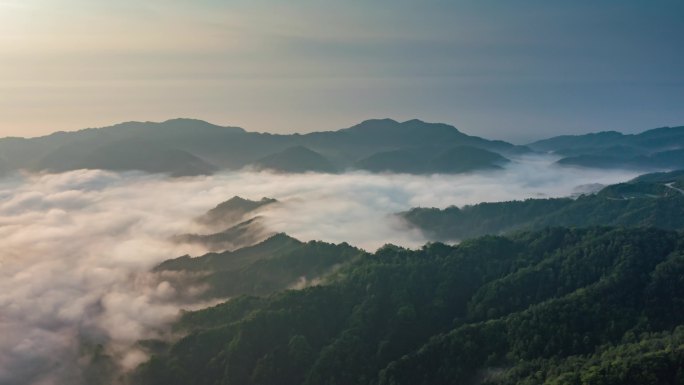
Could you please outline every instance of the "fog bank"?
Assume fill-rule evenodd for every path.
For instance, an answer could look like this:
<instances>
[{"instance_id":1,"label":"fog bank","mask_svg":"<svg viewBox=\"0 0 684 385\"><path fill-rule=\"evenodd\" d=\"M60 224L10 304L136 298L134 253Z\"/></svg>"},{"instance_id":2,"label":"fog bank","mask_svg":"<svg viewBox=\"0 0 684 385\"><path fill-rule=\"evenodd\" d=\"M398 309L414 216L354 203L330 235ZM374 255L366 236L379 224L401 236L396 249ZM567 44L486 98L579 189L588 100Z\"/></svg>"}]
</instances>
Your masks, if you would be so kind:
<instances>
[{"instance_id":1,"label":"fog bank","mask_svg":"<svg viewBox=\"0 0 684 385\"><path fill-rule=\"evenodd\" d=\"M637 173L629 172L580 170L553 166L551 158L520 158L505 170L469 175L382 175L351 173L338 175L308 174L291 175L251 172L236 172L203 177L174 179L165 176L85 170L49 175L22 175L0 179L0 383L57 384L79 384L85 381L82 370L88 363L83 357L93 345L102 344L106 353L112 356L120 369L132 368L147 357L134 345L137 340L162 336L181 308L201 307L184 288L176 288L157 275L148 273L149 269L164 260L186 254L199 255L207 251L198 246L180 245L169 240L173 235L204 230L193 219L215 205L236 195L249 199L276 198L282 203L260 213L269 230L284 232L301 240L345 241L371 251L388 242L416 248L426 242L420 233L406 228L390 214L417 206L440 207L535 197L552 197L570 195L578 185L594 183L610 184L632 178Z\"/></svg>"}]
</instances>

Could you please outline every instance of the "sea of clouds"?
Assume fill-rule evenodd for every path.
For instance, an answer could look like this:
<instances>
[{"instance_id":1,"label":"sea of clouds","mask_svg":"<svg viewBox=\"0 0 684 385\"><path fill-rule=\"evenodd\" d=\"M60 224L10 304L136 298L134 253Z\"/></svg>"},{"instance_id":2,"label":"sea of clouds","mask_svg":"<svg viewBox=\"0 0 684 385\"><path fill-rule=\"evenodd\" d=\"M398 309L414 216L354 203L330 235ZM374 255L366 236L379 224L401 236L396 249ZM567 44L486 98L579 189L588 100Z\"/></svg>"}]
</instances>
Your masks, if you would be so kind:
<instances>
[{"instance_id":1,"label":"sea of clouds","mask_svg":"<svg viewBox=\"0 0 684 385\"><path fill-rule=\"evenodd\" d=\"M464 175L412 175L353 173L339 174L275 174L264 172L234 172L191 178L176 178L138 173L118 173L96 170L82 170L59 174L20 174L0 179L0 384L83 384L88 381L84 371L91 363L86 359L93 346L102 345L104 353L112 357L118 371L130 370L148 358L135 343L142 339L165 337L181 309L196 309L210 304L194 301L189 288L177 288L149 270L162 261L185 254L200 255L206 251L201 246L183 245L169 240L174 235L204 231L193 219L219 203L237 195L250 199L271 197L283 202L260 213L270 231L284 232L301 240L345 241L372 252L387 242L416 248L426 242L420 232L408 228L391 214L417 206L436 207L529 198L566 196L576 192L577 186L595 183L608 184L628 180L637 174L629 171L601 171L557 167L549 157L519 158L504 170Z\"/></svg>"}]
</instances>

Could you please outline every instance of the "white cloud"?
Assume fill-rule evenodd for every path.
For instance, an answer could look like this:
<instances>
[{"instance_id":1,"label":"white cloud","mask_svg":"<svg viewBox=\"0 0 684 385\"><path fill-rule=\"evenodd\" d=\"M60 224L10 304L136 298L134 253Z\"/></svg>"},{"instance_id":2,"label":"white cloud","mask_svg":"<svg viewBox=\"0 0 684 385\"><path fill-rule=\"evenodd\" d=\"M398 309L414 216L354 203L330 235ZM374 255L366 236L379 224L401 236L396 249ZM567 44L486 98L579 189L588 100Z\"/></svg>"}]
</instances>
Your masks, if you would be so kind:
<instances>
[{"instance_id":1,"label":"white cloud","mask_svg":"<svg viewBox=\"0 0 684 385\"><path fill-rule=\"evenodd\" d=\"M176 179L132 173L119 174L100 171L79 171L50 175L24 175L0 180L0 365L0 383L76 383L80 381L79 342L103 343L123 367L131 368L145 358L141 352L132 348L136 340L162 335L181 307L197 307L191 297L200 289L172 287L163 276L149 273L149 269L163 260L186 254L198 255L206 251L198 246L179 245L167 240L174 234L203 231L192 219L215 205L236 195L251 199L273 197L283 202L261 213L271 231L282 231L302 240L317 239L332 242L347 242L371 250L389 242L416 247L425 242L420 233L403 228L391 214L415 206L448 206L540 196L562 196L571 193L575 186L588 183L613 183L635 176L629 172L601 172L553 167L546 158L529 158L521 160L505 171L457 176L372 175L367 173L282 175L240 172L204 177Z\"/></svg>"}]
</instances>

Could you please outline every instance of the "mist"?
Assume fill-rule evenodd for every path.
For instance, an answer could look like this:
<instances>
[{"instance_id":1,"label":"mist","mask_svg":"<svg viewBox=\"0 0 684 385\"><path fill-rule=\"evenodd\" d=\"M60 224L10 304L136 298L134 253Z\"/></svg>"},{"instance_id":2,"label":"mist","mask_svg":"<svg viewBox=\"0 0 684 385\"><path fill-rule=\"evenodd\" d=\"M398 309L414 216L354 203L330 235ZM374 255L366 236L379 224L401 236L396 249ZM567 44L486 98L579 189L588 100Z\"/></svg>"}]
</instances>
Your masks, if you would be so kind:
<instances>
[{"instance_id":1,"label":"mist","mask_svg":"<svg viewBox=\"0 0 684 385\"><path fill-rule=\"evenodd\" d=\"M84 369L90 364L84 357L92 346L101 345L120 371L130 370L148 358L135 342L142 339L170 337L168 327L178 316L181 309L196 309L210 304L195 301L191 289L175 287L159 275L150 273L150 269L162 261L185 254L200 255L207 251L200 246L179 244L170 240L175 235L206 230L192 219L219 203L237 195L250 199L275 198L282 202L260 212L269 231L284 232L303 241L345 242L372 251L386 243L417 247L427 242L420 232L408 228L391 214L414 207L441 207L536 197L556 197L571 195L578 186L595 183L608 184L628 180L638 174L630 171L601 171L556 167L548 156L519 158L504 170L465 175L381 175L358 172L341 174L275 174L264 172L235 172L192 178L171 178L161 175L83 170L59 174L24 174L0 179L0 383L55 384L85 384Z\"/></svg>"}]
</instances>

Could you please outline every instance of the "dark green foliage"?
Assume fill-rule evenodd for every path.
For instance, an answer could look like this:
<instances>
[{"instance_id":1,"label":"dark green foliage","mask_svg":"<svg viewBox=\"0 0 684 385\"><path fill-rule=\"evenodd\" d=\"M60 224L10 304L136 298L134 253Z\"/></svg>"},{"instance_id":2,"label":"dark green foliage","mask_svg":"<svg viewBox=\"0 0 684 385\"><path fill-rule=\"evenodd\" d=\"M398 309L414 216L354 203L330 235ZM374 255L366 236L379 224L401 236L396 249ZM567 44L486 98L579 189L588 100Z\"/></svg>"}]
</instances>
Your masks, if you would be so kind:
<instances>
[{"instance_id":1,"label":"dark green foliage","mask_svg":"<svg viewBox=\"0 0 684 385\"><path fill-rule=\"evenodd\" d=\"M668 177L663 175L650 178L668 180L667 184L645 182L646 176L631 182L607 186L596 194L580 196L576 199L565 198L545 199L530 199L523 201L516 201L478 204L461 208L451 207L442 210L434 208L415 208L400 214L404 219L424 232L430 239L444 241L461 239L488 234L499 234L516 230L540 229L549 226L590 226L594 225L647 227L652 226L670 230L684 229L684 192L677 187L682 180L672 174Z\"/></svg>"},{"instance_id":2,"label":"dark green foliage","mask_svg":"<svg viewBox=\"0 0 684 385\"><path fill-rule=\"evenodd\" d=\"M568 198L560 199L530 199L523 201L517 201L494 203L484 203L460 208L452 206L445 209L429 208L415 208L400 214L406 220L412 225L422 230L427 237L431 239L444 241L469 238L486 234L496 234L523 227L532 221L548 214L566 207L573 202Z\"/></svg>"},{"instance_id":3,"label":"dark green foliage","mask_svg":"<svg viewBox=\"0 0 684 385\"><path fill-rule=\"evenodd\" d=\"M314 280L329 272L337 266L350 261L364 252L345 243L337 245L314 241L303 243L284 234L276 234L261 243L233 251L227 251L219 253L211 253L195 258L186 256L164 262L154 269L158 272L175 271L189 273L178 278L183 281L183 285L208 285L209 289L203 294L208 297L223 298L246 294L253 295L264 295L296 285L303 286L309 285Z\"/></svg>"},{"instance_id":4,"label":"dark green foliage","mask_svg":"<svg viewBox=\"0 0 684 385\"><path fill-rule=\"evenodd\" d=\"M132 377L136 384L309 384L515 384L679 384L683 382L684 344L683 313L684 237L676 233L653 229L616 229L604 228L576 229L552 228L508 237L487 236L452 246L436 243L414 251L388 245L337 270L325 286L278 293L266 298L243 297L209 309L185 314L176 328L187 335L143 366Z\"/></svg>"},{"instance_id":5,"label":"dark green foliage","mask_svg":"<svg viewBox=\"0 0 684 385\"><path fill-rule=\"evenodd\" d=\"M655 183L662 183L662 184L674 182L681 182L684 178L684 170L675 170L677 171L665 172L661 172L646 174L640 176L633 179L632 182Z\"/></svg>"}]
</instances>

